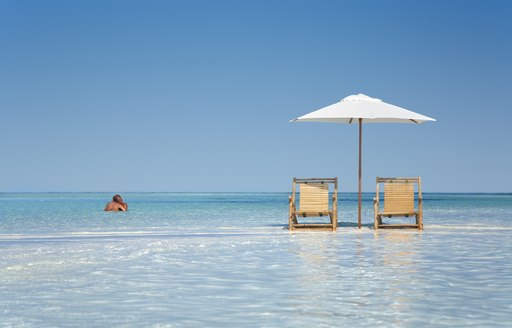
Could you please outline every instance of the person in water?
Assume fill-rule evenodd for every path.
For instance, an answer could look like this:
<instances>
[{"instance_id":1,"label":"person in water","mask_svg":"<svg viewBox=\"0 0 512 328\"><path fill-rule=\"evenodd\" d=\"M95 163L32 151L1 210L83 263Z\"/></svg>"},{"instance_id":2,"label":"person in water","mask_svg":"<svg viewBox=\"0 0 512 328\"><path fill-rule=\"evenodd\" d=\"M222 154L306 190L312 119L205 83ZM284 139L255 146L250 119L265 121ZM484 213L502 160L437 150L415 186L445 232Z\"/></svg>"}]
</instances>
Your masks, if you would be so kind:
<instances>
[{"instance_id":1,"label":"person in water","mask_svg":"<svg viewBox=\"0 0 512 328\"><path fill-rule=\"evenodd\" d=\"M124 202L121 196L119 195L114 195L113 198L112 202L107 203L104 210L107 211L127 211L128 209L128 204Z\"/></svg>"}]
</instances>

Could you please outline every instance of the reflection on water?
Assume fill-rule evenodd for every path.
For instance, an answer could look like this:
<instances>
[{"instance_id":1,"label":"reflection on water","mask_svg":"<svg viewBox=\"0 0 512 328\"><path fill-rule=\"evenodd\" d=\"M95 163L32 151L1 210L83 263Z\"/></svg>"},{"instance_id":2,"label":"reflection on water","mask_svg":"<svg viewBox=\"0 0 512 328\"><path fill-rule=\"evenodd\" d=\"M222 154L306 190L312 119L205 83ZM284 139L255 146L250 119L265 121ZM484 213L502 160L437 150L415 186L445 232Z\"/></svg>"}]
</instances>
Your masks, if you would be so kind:
<instances>
[{"instance_id":1,"label":"reflection on water","mask_svg":"<svg viewBox=\"0 0 512 328\"><path fill-rule=\"evenodd\" d=\"M372 230L370 224L359 230L348 223L341 225L337 232L289 232L283 228L287 219L286 199L281 201L281 194L235 195L208 197L207 205L199 205L202 195L178 195L179 201L166 201L166 194L157 194L155 204L163 204L147 213L134 211L126 215L90 214L87 201L58 211L63 205L54 194L47 204L43 202L44 213L27 218L28 209L17 210L9 200L0 199L0 296L2 325L36 327L77 326L268 327L330 327L334 326L395 327L439 326L508 327L512 321L512 230L508 203L489 199L493 205L503 202L493 213L485 198L474 201L471 217L481 210L479 219L468 219L466 203L457 194L453 203L444 199L425 205L425 230ZM442 208L450 208L449 222L445 224L446 215ZM30 229L23 233L23 223L18 220L25 220ZM186 206L194 207L189 213Z\"/></svg>"},{"instance_id":2,"label":"reflection on water","mask_svg":"<svg viewBox=\"0 0 512 328\"><path fill-rule=\"evenodd\" d=\"M411 311L410 305L414 303L415 295L409 290L411 286L421 284L421 279L418 270L418 264L420 261L416 249L418 242L417 238L421 238L421 232L394 231L392 230L381 233L377 232L375 234L376 243L387 247L380 252L381 261L380 265L384 282L380 286L382 297L392 300L388 310L392 313L407 313ZM402 320L400 316L396 316L393 323L398 326L402 326L407 322Z\"/></svg>"},{"instance_id":3,"label":"reflection on water","mask_svg":"<svg viewBox=\"0 0 512 328\"><path fill-rule=\"evenodd\" d=\"M386 267L393 269L399 269L402 274L412 274L417 271L416 264L418 261L416 248L419 243L420 245L421 232L411 231L403 231L391 230L382 233L376 232L374 234L376 242L386 246L386 249L382 249L382 264Z\"/></svg>"}]
</instances>

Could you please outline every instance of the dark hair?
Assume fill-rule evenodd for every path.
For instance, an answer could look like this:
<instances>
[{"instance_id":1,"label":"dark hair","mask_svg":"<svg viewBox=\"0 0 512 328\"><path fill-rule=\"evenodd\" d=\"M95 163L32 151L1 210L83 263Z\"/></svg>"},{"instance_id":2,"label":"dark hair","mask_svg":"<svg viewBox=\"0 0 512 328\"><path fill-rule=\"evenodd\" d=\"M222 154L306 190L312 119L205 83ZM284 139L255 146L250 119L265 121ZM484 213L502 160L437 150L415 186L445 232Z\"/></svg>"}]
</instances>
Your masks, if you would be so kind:
<instances>
[{"instance_id":1,"label":"dark hair","mask_svg":"<svg viewBox=\"0 0 512 328\"><path fill-rule=\"evenodd\" d=\"M117 194L113 196L113 201L118 203L121 202L122 199L120 195Z\"/></svg>"}]
</instances>

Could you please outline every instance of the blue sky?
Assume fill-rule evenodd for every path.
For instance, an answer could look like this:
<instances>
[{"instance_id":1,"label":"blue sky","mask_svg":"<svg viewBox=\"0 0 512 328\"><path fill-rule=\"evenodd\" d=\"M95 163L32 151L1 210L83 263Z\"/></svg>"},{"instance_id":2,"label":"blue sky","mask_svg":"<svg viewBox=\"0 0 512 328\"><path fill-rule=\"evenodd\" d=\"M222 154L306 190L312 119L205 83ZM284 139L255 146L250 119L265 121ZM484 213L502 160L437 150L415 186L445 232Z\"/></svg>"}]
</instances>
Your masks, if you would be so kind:
<instances>
[{"instance_id":1,"label":"blue sky","mask_svg":"<svg viewBox=\"0 0 512 328\"><path fill-rule=\"evenodd\" d=\"M437 119L424 125L374 124L363 126L363 191L374 191L375 176L422 176L426 192L512 192L512 131L512 1L78 1L0 1L0 191L290 191L292 177L339 177L342 191L357 191L357 126L316 123L292 123L288 120L336 102L350 94L363 93Z\"/></svg>"}]
</instances>

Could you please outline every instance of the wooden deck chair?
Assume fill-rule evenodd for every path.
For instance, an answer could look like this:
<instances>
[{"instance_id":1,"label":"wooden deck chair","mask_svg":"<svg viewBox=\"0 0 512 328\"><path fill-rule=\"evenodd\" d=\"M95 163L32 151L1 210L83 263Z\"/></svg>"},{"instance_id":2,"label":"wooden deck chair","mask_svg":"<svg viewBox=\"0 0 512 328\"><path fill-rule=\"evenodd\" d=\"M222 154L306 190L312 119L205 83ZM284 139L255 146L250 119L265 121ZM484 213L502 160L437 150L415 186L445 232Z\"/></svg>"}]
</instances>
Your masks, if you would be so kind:
<instances>
[{"instance_id":1,"label":"wooden deck chair","mask_svg":"<svg viewBox=\"0 0 512 328\"><path fill-rule=\"evenodd\" d=\"M292 194L289 198L289 229L293 230L297 228L319 228L330 229L334 232L337 228L337 202L338 182L337 178L293 178ZM329 216L331 223L299 223L297 218L316 217L322 217ZM329 205L329 186L333 184L332 195L332 206Z\"/></svg>"},{"instance_id":2,"label":"wooden deck chair","mask_svg":"<svg viewBox=\"0 0 512 328\"><path fill-rule=\"evenodd\" d=\"M383 228L416 228L423 231L422 195L421 188L421 177L405 178L384 178L376 177L376 196L374 199L374 226L375 230ZM392 218L390 217L412 217L415 216L415 223L395 224L383 224L382 217ZM380 208L379 184L384 184L384 188L383 209ZM417 187L418 200L416 209L414 204L415 192L415 183Z\"/></svg>"}]
</instances>

